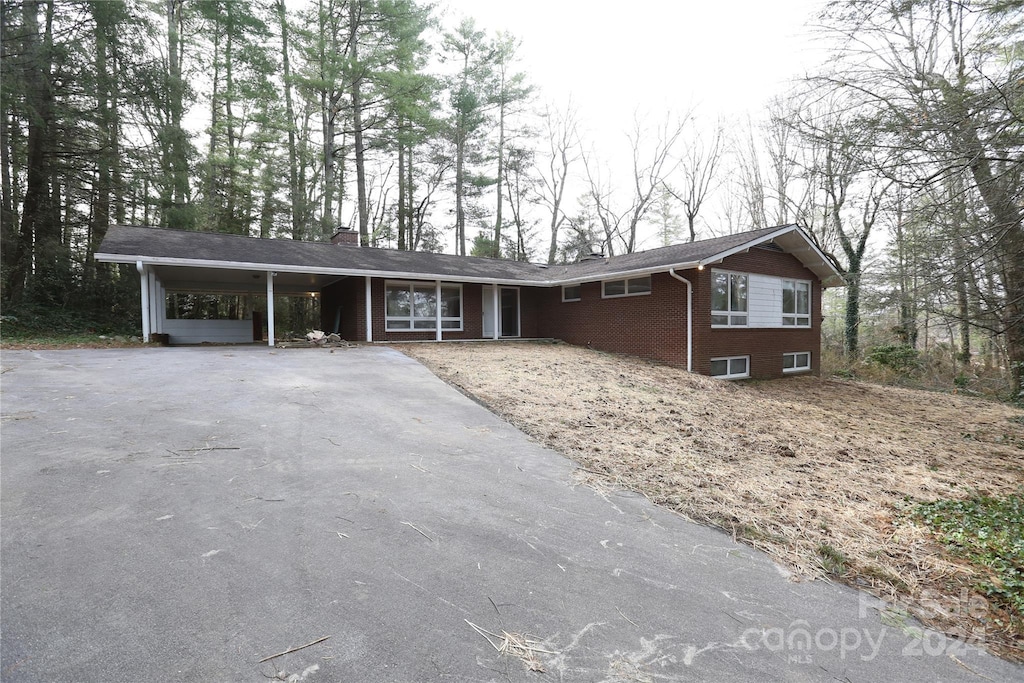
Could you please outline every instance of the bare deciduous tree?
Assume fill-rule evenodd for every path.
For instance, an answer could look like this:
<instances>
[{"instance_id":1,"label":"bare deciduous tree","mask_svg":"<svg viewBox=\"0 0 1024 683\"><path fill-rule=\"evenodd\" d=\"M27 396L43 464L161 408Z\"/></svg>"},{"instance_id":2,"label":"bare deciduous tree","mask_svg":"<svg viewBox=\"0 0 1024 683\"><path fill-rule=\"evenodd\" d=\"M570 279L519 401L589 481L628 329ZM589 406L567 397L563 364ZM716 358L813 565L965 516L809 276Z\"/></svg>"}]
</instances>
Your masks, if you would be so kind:
<instances>
[{"instance_id":1,"label":"bare deciduous tree","mask_svg":"<svg viewBox=\"0 0 1024 683\"><path fill-rule=\"evenodd\" d=\"M547 159L546 167L538 165L540 185L536 196L538 203L544 206L550 217L548 224L550 236L547 260L549 264L555 263L557 257L559 230L567 218L563 208L564 193L569 179L570 167L580 159L577 111L570 99L563 112L547 105L543 117Z\"/></svg>"},{"instance_id":2,"label":"bare deciduous tree","mask_svg":"<svg viewBox=\"0 0 1024 683\"><path fill-rule=\"evenodd\" d=\"M707 139L697 130L687 141L686 147L678 165L683 179L675 186L666 182L664 186L667 192L682 204L689 234L689 243L696 240L696 220L703 205L714 186L722 160L723 148L723 133L720 124Z\"/></svg>"},{"instance_id":3,"label":"bare deciduous tree","mask_svg":"<svg viewBox=\"0 0 1024 683\"><path fill-rule=\"evenodd\" d=\"M619 191L612 184L606 171L603 175L599 166L589 155L582 155L590 190L588 195L605 234L605 245L610 255L614 254L616 240L621 244L624 254L636 251L638 228L653 207L657 193L680 163L672 155L691 114L676 117L668 112L662 122L651 128L638 116L634 116L633 128L627 133L632 155L629 202L618 200Z\"/></svg>"}]
</instances>

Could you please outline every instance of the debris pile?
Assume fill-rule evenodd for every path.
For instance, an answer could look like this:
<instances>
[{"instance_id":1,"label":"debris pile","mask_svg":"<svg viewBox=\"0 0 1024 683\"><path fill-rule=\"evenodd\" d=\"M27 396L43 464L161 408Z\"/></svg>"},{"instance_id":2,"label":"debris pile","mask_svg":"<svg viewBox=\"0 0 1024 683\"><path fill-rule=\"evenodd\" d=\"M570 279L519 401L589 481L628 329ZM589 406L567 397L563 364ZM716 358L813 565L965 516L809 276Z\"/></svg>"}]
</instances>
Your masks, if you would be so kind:
<instances>
[{"instance_id":1,"label":"debris pile","mask_svg":"<svg viewBox=\"0 0 1024 683\"><path fill-rule=\"evenodd\" d=\"M338 333L332 333L328 334L321 330L314 330L307 333L303 338L290 338L284 341L278 343L278 347L288 348L311 347L326 347L330 348L355 346L353 344L345 340Z\"/></svg>"}]
</instances>

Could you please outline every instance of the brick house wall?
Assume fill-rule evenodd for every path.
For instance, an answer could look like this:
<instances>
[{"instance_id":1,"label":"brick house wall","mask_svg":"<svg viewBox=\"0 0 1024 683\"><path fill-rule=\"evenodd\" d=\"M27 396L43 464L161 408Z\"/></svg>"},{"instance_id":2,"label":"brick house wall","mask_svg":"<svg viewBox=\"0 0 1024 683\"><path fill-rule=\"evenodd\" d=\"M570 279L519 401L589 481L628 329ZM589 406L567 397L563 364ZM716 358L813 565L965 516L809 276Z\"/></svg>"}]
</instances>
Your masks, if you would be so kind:
<instances>
[{"instance_id":1,"label":"brick house wall","mask_svg":"<svg viewBox=\"0 0 1024 683\"><path fill-rule=\"evenodd\" d=\"M750 375L754 378L773 378L785 376L782 370L783 353L811 352L811 373L818 374L820 366L821 286L816 276L792 255L772 250L755 248L748 252L731 256L713 266L676 272L693 283L693 372L709 375L711 359L729 356L750 356ZM561 287L539 290L543 299L538 318L538 336L552 337L574 344L612 352L624 353L684 367L687 361L686 318L686 286L666 273L652 275L652 292L648 295L601 299L601 282L584 283L581 287L581 301L563 303ZM712 329L710 291L712 269L719 269L812 281L811 327Z\"/></svg>"},{"instance_id":2,"label":"brick house wall","mask_svg":"<svg viewBox=\"0 0 1024 683\"><path fill-rule=\"evenodd\" d=\"M781 378L783 353L811 352L811 373L820 373L821 307L822 286L816 276L791 254L756 247L747 252L727 257L721 264L678 272L693 284L693 372L709 375L711 359L730 356L750 356L749 370L751 378ZM581 284L581 301L562 302L562 287L519 287L521 338L549 337L600 350L627 354L684 367L687 363L686 317L687 313L686 285L665 272L653 274L651 294L602 299L600 281ZM811 327L713 329L710 324L711 304L711 274L716 269L811 281ZM333 330L336 309L341 306L341 337L350 340L365 340L365 286L363 277L348 277L324 289L321 296L321 316L324 330ZM443 331L443 339L483 339L483 285L464 282L462 287L463 331ZM378 341L435 340L434 331L385 332L385 278L371 279L373 310L373 340Z\"/></svg>"},{"instance_id":3,"label":"brick house wall","mask_svg":"<svg viewBox=\"0 0 1024 683\"><path fill-rule=\"evenodd\" d=\"M694 350L693 371L709 375L711 358L731 356L750 356L750 374L752 378L775 378L785 376L782 370L782 357L784 353L811 352L811 373L818 374L820 369L821 311L821 287L819 279L793 255L755 247L748 252L727 257L722 263L707 267L701 271L687 271L694 276ZM811 327L712 329L710 322L711 302L711 278L713 269L719 269L811 281Z\"/></svg>"},{"instance_id":4,"label":"brick house wall","mask_svg":"<svg viewBox=\"0 0 1024 683\"><path fill-rule=\"evenodd\" d=\"M566 342L605 351L624 353L685 367L687 360L686 322L687 310L686 285L665 273L657 273L652 276L651 294L602 299L602 282L589 282L581 285L581 300L574 302L562 302L562 287L553 287L537 291L542 300L538 312L538 336L558 338Z\"/></svg>"}]
</instances>

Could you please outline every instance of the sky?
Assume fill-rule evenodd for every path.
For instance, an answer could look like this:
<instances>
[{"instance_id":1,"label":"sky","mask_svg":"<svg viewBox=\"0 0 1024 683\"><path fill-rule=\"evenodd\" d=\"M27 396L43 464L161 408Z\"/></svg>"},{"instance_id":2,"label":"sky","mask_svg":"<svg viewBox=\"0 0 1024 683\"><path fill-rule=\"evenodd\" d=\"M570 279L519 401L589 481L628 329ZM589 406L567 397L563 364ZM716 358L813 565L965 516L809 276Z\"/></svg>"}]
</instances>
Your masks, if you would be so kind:
<instances>
[{"instance_id":1,"label":"sky","mask_svg":"<svg viewBox=\"0 0 1024 683\"><path fill-rule=\"evenodd\" d=\"M767 99L785 90L787 81L813 68L822 58L808 27L822 0L675 0L613 0L603 3L568 0L518 0L510 2L446 0L448 22L461 14L474 17L479 25L490 32L505 30L520 38L523 69L540 88L542 99L562 103L571 95L585 120L603 135L617 128L620 135L631 123L634 110L642 112L685 111L695 106L703 119L732 118L756 114Z\"/></svg>"},{"instance_id":2,"label":"sky","mask_svg":"<svg viewBox=\"0 0 1024 683\"><path fill-rule=\"evenodd\" d=\"M603 167L602 175L619 188L630 183L631 146L626 137L636 115L651 127L665 120L666 111L678 115L693 110L696 127L710 132L721 123L727 135L750 119L756 123L770 98L787 92L793 81L818 67L827 56L810 28L825 0L675 0L613 0L603 3L574 0L518 0L502 2L473 0L442 0L443 23L453 27L461 16L470 16L490 34L505 30L520 39L521 68L538 89L537 102L563 110L570 98L577 110L583 147L596 155ZM719 198L712 194L698 220L699 238L726 232ZM640 231L640 249L661 246L654 227L648 226ZM580 178L568 194L578 195L585 189Z\"/></svg>"}]
</instances>

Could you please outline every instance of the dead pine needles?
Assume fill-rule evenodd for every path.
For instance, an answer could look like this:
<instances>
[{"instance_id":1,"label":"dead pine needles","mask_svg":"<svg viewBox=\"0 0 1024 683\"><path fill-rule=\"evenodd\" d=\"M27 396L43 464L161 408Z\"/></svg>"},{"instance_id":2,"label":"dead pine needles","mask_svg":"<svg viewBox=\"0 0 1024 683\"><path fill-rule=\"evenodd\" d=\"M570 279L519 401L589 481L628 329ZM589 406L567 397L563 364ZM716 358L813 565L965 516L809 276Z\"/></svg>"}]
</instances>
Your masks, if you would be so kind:
<instances>
[{"instance_id":1,"label":"dead pine needles","mask_svg":"<svg viewBox=\"0 0 1024 683\"><path fill-rule=\"evenodd\" d=\"M482 628L466 619L468 625L485 638L488 642L499 654L519 658L529 670L542 673L546 670L537 655L542 654L556 655L557 653L538 647L542 641L534 639L527 635L512 633L502 630L500 635Z\"/></svg>"}]
</instances>

